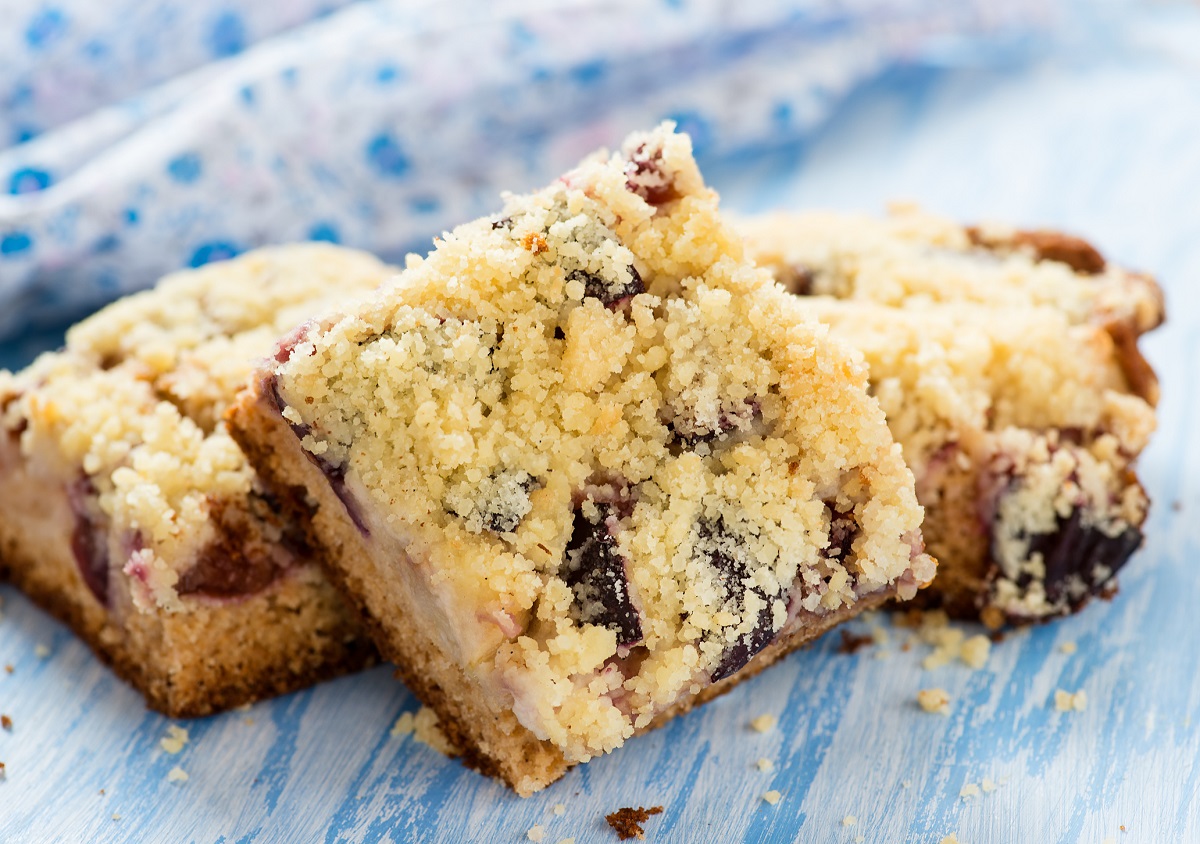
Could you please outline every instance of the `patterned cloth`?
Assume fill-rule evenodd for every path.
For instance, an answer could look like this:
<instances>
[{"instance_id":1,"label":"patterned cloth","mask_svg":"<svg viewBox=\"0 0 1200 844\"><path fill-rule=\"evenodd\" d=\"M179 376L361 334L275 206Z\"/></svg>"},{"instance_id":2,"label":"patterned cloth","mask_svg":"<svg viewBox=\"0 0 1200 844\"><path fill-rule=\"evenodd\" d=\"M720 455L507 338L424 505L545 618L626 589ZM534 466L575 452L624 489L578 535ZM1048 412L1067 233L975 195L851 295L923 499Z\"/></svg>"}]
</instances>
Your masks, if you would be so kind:
<instances>
[{"instance_id":1,"label":"patterned cloth","mask_svg":"<svg viewBox=\"0 0 1200 844\"><path fill-rule=\"evenodd\" d=\"M31 326L57 323L153 282L166 271L223 258L264 243L314 238L364 247L393 259L431 235L497 206L501 188L532 188L598 146L614 144L628 131L671 118L690 132L702 161L792 141L821 121L851 87L894 63L919 60L966 61L1027 45L1031 34L1050 31L1066 0L967 0L952 4L928 0L658 0L561 0L557 2L394 0L283 0L254 4L217 0L8 0L0 43L0 140L14 143L0 152L0 340Z\"/></svg>"}]
</instances>

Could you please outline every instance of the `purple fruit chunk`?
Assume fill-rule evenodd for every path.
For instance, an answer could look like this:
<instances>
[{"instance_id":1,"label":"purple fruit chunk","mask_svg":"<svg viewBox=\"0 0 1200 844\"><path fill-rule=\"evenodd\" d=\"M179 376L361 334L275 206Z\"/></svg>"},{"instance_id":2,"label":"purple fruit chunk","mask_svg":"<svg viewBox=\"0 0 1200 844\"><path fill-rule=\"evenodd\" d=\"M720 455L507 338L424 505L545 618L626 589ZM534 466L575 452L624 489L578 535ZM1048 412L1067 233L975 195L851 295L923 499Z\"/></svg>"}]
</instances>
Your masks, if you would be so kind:
<instances>
[{"instance_id":1,"label":"purple fruit chunk","mask_svg":"<svg viewBox=\"0 0 1200 844\"><path fill-rule=\"evenodd\" d=\"M745 400L743 407L736 412L720 411L717 418L717 425L715 430L683 415L678 416L667 424L674 440L690 449L698 444L716 441L735 431L752 429L757 421L761 421L761 407L758 399L752 398Z\"/></svg>"},{"instance_id":2,"label":"purple fruit chunk","mask_svg":"<svg viewBox=\"0 0 1200 844\"><path fill-rule=\"evenodd\" d=\"M658 207L679 197L673 178L663 167L661 150L649 151L643 143L633 151L624 169L627 178L626 189L638 195L649 204Z\"/></svg>"},{"instance_id":3,"label":"purple fruit chunk","mask_svg":"<svg viewBox=\"0 0 1200 844\"><path fill-rule=\"evenodd\" d=\"M725 528L723 519L719 518L714 522L702 520L699 526L696 553L703 556L715 571L728 597L736 603L741 613L745 612L747 594L754 593L764 602L764 607L759 610L754 628L727 648L709 679L715 683L743 668L752 658L774 640L773 601L757 586L746 588L746 581L750 575L749 568L738 552L740 544L736 536Z\"/></svg>"},{"instance_id":4,"label":"purple fruit chunk","mask_svg":"<svg viewBox=\"0 0 1200 844\"><path fill-rule=\"evenodd\" d=\"M836 559L844 563L850 554L853 542L858 534L858 525L854 522L852 511L843 512L836 509L832 503L826 502L826 506L830 516L829 546L822 552L825 557L831 559Z\"/></svg>"},{"instance_id":5,"label":"purple fruit chunk","mask_svg":"<svg viewBox=\"0 0 1200 844\"><path fill-rule=\"evenodd\" d=\"M1089 597L1099 591L1126 562L1142 543L1143 533L1136 527L1130 526L1116 536L1109 536L1097 527L1084 527L1082 517L1082 508L1075 508L1067 518L1058 517L1055 532L1031 535L1028 555L1041 554L1045 571L1044 587L1048 600L1054 604L1066 600L1076 609ZM1081 584L1087 589L1083 594L1071 594L1069 587L1073 582Z\"/></svg>"},{"instance_id":6,"label":"purple fruit chunk","mask_svg":"<svg viewBox=\"0 0 1200 844\"><path fill-rule=\"evenodd\" d=\"M306 450L302 449L306 457L323 472L332 490L343 504L350 518L364 537L369 537L370 533L356 501L350 493L345 482L346 466L342 464L335 464ZM276 413L282 415L283 408L287 406L279 391L277 377L272 374L268 378L270 400ZM294 435L301 440L311 433L311 428L306 425L293 423L285 419Z\"/></svg>"},{"instance_id":7,"label":"purple fruit chunk","mask_svg":"<svg viewBox=\"0 0 1200 844\"><path fill-rule=\"evenodd\" d=\"M777 281L785 287L789 292L799 296L808 296L813 294L816 277L815 271L803 264L793 264L781 268L777 274Z\"/></svg>"},{"instance_id":8,"label":"purple fruit chunk","mask_svg":"<svg viewBox=\"0 0 1200 844\"><path fill-rule=\"evenodd\" d=\"M582 281L585 286L585 298L597 298L607 307L614 310L618 309L634 296L645 292L644 282L635 267L630 266L631 281L623 284L609 282L597 275L581 270L574 270L567 275L568 281Z\"/></svg>"},{"instance_id":9,"label":"purple fruit chunk","mask_svg":"<svg viewBox=\"0 0 1200 844\"><path fill-rule=\"evenodd\" d=\"M82 578L96 599L104 606L108 606L109 592L109 557L106 532L102 520L93 514L99 509L95 498L97 491L90 479L85 476L68 487L67 494L75 520L70 539L72 551Z\"/></svg>"},{"instance_id":10,"label":"purple fruit chunk","mask_svg":"<svg viewBox=\"0 0 1200 844\"><path fill-rule=\"evenodd\" d=\"M619 554L613 533L617 528L617 518L605 507L601 507L603 516L598 523L592 523L581 509L576 510L572 533L559 574L575 594L574 608L580 622L607 627L616 633L618 647L626 648L642 640L643 634L638 613L632 602L625 570L625 559Z\"/></svg>"},{"instance_id":11,"label":"purple fruit chunk","mask_svg":"<svg viewBox=\"0 0 1200 844\"><path fill-rule=\"evenodd\" d=\"M210 518L217 529L217 537L200 551L193 566L182 574L176 589L182 595L197 595L214 598L235 598L256 594L269 586L308 553L308 545L295 528L285 529L279 543L268 542L247 513L220 500L210 500ZM275 502L263 498L262 502L269 510L263 511L270 516L277 516ZM257 503L252 496L251 506Z\"/></svg>"}]
</instances>

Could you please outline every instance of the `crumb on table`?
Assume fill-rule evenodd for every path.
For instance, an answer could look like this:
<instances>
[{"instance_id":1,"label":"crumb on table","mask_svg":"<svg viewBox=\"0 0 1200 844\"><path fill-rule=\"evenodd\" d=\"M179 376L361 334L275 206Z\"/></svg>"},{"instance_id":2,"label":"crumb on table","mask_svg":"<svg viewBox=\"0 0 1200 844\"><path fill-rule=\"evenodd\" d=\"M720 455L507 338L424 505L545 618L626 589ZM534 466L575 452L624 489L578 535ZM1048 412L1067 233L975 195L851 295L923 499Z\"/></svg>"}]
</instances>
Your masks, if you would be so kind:
<instances>
[{"instance_id":1,"label":"crumb on table","mask_svg":"<svg viewBox=\"0 0 1200 844\"><path fill-rule=\"evenodd\" d=\"M1054 705L1056 710L1060 712L1085 711L1087 707L1087 696L1085 691L1081 690L1074 693L1068 692L1060 689L1055 691L1054 698Z\"/></svg>"},{"instance_id":2,"label":"crumb on table","mask_svg":"<svg viewBox=\"0 0 1200 844\"><path fill-rule=\"evenodd\" d=\"M605 820L616 832L621 841L633 838L643 839L645 831L642 825L652 816L663 813L663 806L655 806L648 809L641 807L623 807L605 816Z\"/></svg>"},{"instance_id":3,"label":"crumb on table","mask_svg":"<svg viewBox=\"0 0 1200 844\"><path fill-rule=\"evenodd\" d=\"M545 836L545 829L539 824L538 824L531 827L527 832L527 839L538 844L544 840Z\"/></svg>"},{"instance_id":4,"label":"crumb on table","mask_svg":"<svg viewBox=\"0 0 1200 844\"><path fill-rule=\"evenodd\" d=\"M917 701L922 710L926 712L949 715L950 696L943 688L931 688L918 691L917 696Z\"/></svg>"},{"instance_id":5,"label":"crumb on table","mask_svg":"<svg viewBox=\"0 0 1200 844\"><path fill-rule=\"evenodd\" d=\"M13 722L10 716L6 714L2 714L0 717L0 727L7 731L11 731L13 728Z\"/></svg>"},{"instance_id":6,"label":"crumb on table","mask_svg":"<svg viewBox=\"0 0 1200 844\"><path fill-rule=\"evenodd\" d=\"M783 795L777 790L770 790L765 793L762 798L764 801L773 806L779 803Z\"/></svg>"},{"instance_id":7,"label":"crumb on table","mask_svg":"<svg viewBox=\"0 0 1200 844\"><path fill-rule=\"evenodd\" d=\"M167 727L167 731L168 735L160 740L160 747L167 753L171 755L176 755L180 753L187 744L189 740L189 735L187 730L176 725L172 724Z\"/></svg>"},{"instance_id":8,"label":"crumb on table","mask_svg":"<svg viewBox=\"0 0 1200 844\"><path fill-rule=\"evenodd\" d=\"M168 772L167 781L173 783L178 782L180 783L185 782L189 779L189 775L179 766L175 766Z\"/></svg>"},{"instance_id":9,"label":"crumb on table","mask_svg":"<svg viewBox=\"0 0 1200 844\"><path fill-rule=\"evenodd\" d=\"M773 729L777 723L777 717L771 714L764 714L755 718L750 722L750 726L756 731L760 733L766 733Z\"/></svg>"}]
</instances>

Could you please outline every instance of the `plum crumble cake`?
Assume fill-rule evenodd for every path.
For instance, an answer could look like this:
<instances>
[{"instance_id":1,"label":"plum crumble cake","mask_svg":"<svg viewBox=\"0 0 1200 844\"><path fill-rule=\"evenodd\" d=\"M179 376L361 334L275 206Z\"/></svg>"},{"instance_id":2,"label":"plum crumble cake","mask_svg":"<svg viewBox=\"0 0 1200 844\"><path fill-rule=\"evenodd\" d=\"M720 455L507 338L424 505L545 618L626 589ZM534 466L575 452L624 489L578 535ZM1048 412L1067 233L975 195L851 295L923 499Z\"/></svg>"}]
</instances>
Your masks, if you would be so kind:
<instances>
[{"instance_id":1,"label":"plum crumble cake","mask_svg":"<svg viewBox=\"0 0 1200 844\"><path fill-rule=\"evenodd\" d=\"M351 612L317 566L303 532L287 518L278 501L264 489L220 420L257 358L270 351L277 336L317 308L374 289L390 270L367 255L324 245L303 245L266 250L165 278L156 289L117 302L69 330L64 349L43 355L20 374L0 373L0 552L16 584L75 630L99 655L142 692L152 707L176 717L197 716L293 689L364 664L374 652Z\"/></svg>"},{"instance_id":2,"label":"plum crumble cake","mask_svg":"<svg viewBox=\"0 0 1200 844\"><path fill-rule=\"evenodd\" d=\"M467 762L527 795L544 787L566 770L731 687L840 620L898 594L909 598L933 575L934 563L923 551L913 482L876 402L866 394L866 369L746 259L739 239L718 217L716 195L702 184L687 137L666 126L629 139L620 155L599 154L535 195L508 196L501 214L458 227L368 304L344 316L315 320L283 339L229 415L233 433L276 495L309 513L313 538L369 621L381 651L428 706Z\"/></svg>"},{"instance_id":3,"label":"plum crumble cake","mask_svg":"<svg viewBox=\"0 0 1200 844\"><path fill-rule=\"evenodd\" d=\"M940 560L937 580L921 598L938 602L959 617L980 616L990 624L1038 620L1078 610L1091 596L1111 588L1113 576L1140 544L1148 501L1132 467L1155 425L1156 379L1135 345L1139 335L1162 322L1162 295L1151 278L1118 269L1082 240L1056 233L966 228L902 206L884 220L837 214L780 215L743 223L751 254L838 336L865 353L872 387L917 479L918 498L927 510L923 531L930 552Z\"/></svg>"}]
</instances>

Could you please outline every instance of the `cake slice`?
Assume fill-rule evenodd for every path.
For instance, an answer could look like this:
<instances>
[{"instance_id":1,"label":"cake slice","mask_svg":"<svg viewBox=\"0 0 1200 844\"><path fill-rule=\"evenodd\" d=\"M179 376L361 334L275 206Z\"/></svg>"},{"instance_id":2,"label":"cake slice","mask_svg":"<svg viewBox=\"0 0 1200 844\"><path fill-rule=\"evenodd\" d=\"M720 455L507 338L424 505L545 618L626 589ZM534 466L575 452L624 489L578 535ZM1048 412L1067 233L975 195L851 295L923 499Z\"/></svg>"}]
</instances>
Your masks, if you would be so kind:
<instances>
[{"instance_id":1,"label":"cake slice","mask_svg":"<svg viewBox=\"0 0 1200 844\"><path fill-rule=\"evenodd\" d=\"M317 565L303 531L261 484L220 419L258 357L270 351L277 336L312 311L376 288L390 269L363 253L316 244L270 249L166 278L156 289L115 303L69 330L64 349L43 355L20 374L0 373L0 557L16 585L70 626L105 661L142 692L151 707L175 717L198 716L294 689L365 664L375 653L350 610Z\"/></svg>"},{"instance_id":2,"label":"cake slice","mask_svg":"<svg viewBox=\"0 0 1200 844\"><path fill-rule=\"evenodd\" d=\"M940 561L937 579L921 598L961 617L980 617L991 626L1040 620L1076 611L1093 596L1114 589L1113 577L1140 545L1148 501L1133 468L1154 427L1157 381L1136 347L1137 336L1162 321L1162 297L1152 279L1113 267L1085 242L1065 235L965 228L902 206L887 220L836 214L779 215L742 224L753 255L839 337L864 352L872 387L916 477L918 496L926 511L923 532L930 551Z\"/></svg>"},{"instance_id":3,"label":"cake slice","mask_svg":"<svg viewBox=\"0 0 1200 844\"><path fill-rule=\"evenodd\" d=\"M748 220L738 226L752 255L789 290L800 295L821 295L900 308L939 301L1022 308L1041 305L1058 309L1070 324L1088 323L1102 327L1112 337L1115 357L1132 391L1156 405L1158 394L1157 378L1137 348L1138 337L1163 323L1164 296L1152 277L1113 265L1091 244L1075 236L1048 230L1023 230L998 224L968 227L905 203L896 203L885 217L825 212L779 213Z\"/></svg>"},{"instance_id":4,"label":"cake slice","mask_svg":"<svg viewBox=\"0 0 1200 844\"><path fill-rule=\"evenodd\" d=\"M364 308L312 322L283 340L231 413L231 430L276 495L304 513L339 582L368 617L378 645L413 691L437 712L441 725L467 762L527 795L557 779L569 766L619 747L626 739L724 691L840 621L897 595L910 598L933 574L933 561L923 553L913 482L876 402L866 394L864 368L744 257L741 243L717 215L717 197L702 184L687 138L665 127L629 138L621 154L595 156L539 193L507 197L502 213L458 227Z\"/></svg>"}]
</instances>

